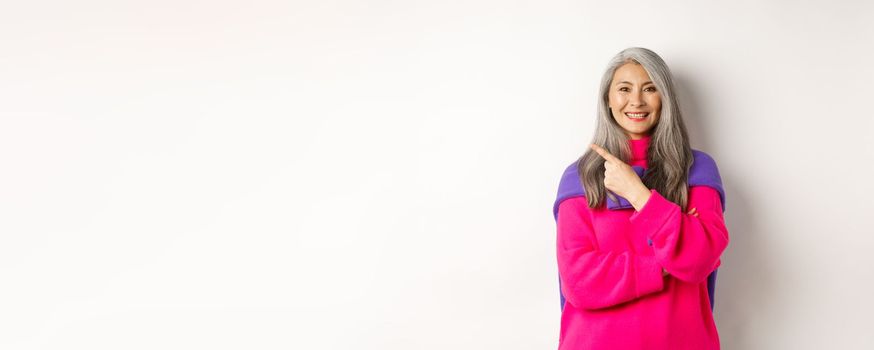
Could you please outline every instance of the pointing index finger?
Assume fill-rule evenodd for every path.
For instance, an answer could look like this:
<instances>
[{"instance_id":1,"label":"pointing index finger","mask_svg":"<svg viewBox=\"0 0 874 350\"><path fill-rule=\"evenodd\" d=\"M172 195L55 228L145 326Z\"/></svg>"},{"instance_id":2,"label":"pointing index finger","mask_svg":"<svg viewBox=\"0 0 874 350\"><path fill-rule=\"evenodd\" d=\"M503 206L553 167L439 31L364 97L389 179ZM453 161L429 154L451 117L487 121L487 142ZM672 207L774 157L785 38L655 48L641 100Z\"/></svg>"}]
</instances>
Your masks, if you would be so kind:
<instances>
[{"instance_id":1,"label":"pointing index finger","mask_svg":"<svg viewBox=\"0 0 874 350\"><path fill-rule=\"evenodd\" d=\"M606 160L609 162L622 162L618 158L614 156L605 149L596 144L592 143L590 147L601 156Z\"/></svg>"}]
</instances>

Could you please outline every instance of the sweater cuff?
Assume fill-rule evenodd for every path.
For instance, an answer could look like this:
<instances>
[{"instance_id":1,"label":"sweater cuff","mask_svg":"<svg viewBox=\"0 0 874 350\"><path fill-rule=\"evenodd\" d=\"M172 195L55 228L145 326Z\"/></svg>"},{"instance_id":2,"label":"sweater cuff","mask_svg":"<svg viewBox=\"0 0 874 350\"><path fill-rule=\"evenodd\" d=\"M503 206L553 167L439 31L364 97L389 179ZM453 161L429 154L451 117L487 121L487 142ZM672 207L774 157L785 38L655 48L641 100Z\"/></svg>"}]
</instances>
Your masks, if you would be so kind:
<instances>
[{"instance_id":1,"label":"sweater cuff","mask_svg":"<svg viewBox=\"0 0 874 350\"><path fill-rule=\"evenodd\" d=\"M654 189L650 189L651 196L640 210L633 213L629 218L630 223L634 226L643 229L646 234L646 237L652 239L654 234L660 230L668 221L673 210L679 209L678 205L666 199Z\"/></svg>"},{"instance_id":2,"label":"sweater cuff","mask_svg":"<svg viewBox=\"0 0 874 350\"><path fill-rule=\"evenodd\" d=\"M637 296L641 296L664 289L664 277L662 274L662 267L658 262L655 256L641 256L639 269L640 273L638 276L637 287Z\"/></svg>"}]
</instances>

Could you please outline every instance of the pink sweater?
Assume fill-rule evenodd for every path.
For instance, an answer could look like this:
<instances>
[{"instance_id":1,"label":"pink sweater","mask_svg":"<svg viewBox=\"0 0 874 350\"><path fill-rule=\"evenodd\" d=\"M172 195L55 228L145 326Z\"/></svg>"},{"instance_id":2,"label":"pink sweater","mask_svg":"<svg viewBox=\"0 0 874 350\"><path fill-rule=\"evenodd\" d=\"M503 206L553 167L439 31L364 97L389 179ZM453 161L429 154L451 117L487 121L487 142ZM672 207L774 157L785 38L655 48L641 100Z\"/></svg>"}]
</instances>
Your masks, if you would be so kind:
<instances>
[{"instance_id":1,"label":"pink sweater","mask_svg":"<svg viewBox=\"0 0 874 350\"><path fill-rule=\"evenodd\" d=\"M666 199L655 190L639 212L633 209L609 210L602 206L595 209L588 208L585 197L570 198L560 203L557 221L557 258L562 291L567 301L562 311L559 350L607 349L694 350L720 349L719 339L709 301L706 277L721 264L720 256L729 243L729 235L724 222L719 194L712 187L692 186L689 192L689 209L697 208L698 216L688 215L676 204ZM646 152L650 137L631 141L633 158L630 164L646 167ZM663 266L669 272L668 276L662 277Z\"/></svg>"}]
</instances>

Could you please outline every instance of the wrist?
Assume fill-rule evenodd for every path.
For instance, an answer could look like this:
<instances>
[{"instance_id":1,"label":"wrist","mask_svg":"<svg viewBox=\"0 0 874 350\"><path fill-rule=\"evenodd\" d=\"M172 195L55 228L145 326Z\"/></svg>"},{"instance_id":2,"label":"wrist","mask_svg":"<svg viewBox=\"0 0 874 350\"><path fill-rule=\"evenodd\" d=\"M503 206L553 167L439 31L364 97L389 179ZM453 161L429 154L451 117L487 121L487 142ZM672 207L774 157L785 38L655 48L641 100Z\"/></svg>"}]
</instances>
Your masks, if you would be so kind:
<instances>
[{"instance_id":1,"label":"wrist","mask_svg":"<svg viewBox=\"0 0 874 350\"><path fill-rule=\"evenodd\" d=\"M636 211L640 211L647 202L652 195L651 190L645 187L641 187L629 200L630 204L634 207Z\"/></svg>"}]
</instances>

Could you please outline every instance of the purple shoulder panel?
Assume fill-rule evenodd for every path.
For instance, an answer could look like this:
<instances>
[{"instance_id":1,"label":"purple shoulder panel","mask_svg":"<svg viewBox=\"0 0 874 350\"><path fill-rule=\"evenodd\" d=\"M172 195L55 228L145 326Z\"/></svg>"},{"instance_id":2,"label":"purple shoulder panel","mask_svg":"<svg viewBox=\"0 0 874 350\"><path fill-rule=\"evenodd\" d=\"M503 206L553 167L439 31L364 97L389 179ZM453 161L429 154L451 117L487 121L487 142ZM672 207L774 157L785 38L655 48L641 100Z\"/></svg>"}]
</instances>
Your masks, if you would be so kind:
<instances>
[{"instance_id":1,"label":"purple shoulder panel","mask_svg":"<svg viewBox=\"0 0 874 350\"><path fill-rule=\"evenodd\" d=\"M557 193L557 197L554 203L553 213L556 220L560 203L569 198L580 196L584 196L584 188L580 181L578 169L579 159L577 159L565 169L560 181Z\"/></svg>"},{"instance_id":2,"label":"purple shoulder panel","mask_svg":"<svg viewBox=\"0 0 874 350\"><path fill-rule=\"evenodd\" d=\"M707 186L713 188L719 193L723 212L725 211L725 195L720 175L715 160L705 152L692 149L694 160L690 170L688 182L689 186Z\"/></svg>"}]
</instances>

